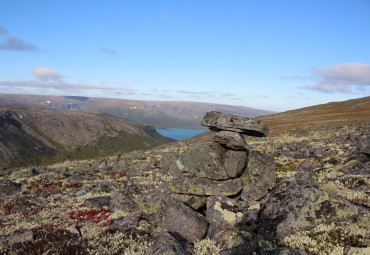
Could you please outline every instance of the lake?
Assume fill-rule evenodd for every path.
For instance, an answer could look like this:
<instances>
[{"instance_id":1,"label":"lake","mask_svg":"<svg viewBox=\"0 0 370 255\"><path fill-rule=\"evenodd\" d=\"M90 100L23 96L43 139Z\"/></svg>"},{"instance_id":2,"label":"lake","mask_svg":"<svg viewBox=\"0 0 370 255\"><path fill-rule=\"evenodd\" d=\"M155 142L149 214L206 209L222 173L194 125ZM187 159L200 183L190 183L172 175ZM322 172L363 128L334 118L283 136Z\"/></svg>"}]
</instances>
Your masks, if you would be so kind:
<instances>
[{"instance_id":1,"label":"lake","mask_svg":"<svg viewBox=\"0 0 370 255\"><path fill-rule=\"evenodd\" d=\"M156 129L156 131L160 134L164 136L169 137L176 140L182 140L190 137L195 136L204 132L208 130L209 129L184 129L172 128L168 128L166 129Z\"/></svg>"}]
</instances>

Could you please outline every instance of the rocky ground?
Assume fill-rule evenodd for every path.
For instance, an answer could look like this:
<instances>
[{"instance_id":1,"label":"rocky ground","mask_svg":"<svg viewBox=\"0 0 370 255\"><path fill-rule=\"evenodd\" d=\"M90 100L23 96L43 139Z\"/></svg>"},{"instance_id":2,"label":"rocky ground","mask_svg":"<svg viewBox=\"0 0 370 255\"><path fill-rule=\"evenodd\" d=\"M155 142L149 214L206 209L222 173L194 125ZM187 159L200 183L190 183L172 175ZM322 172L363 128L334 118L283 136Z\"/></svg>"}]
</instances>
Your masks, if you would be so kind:
<instances>
[{"instance_id":1,"label":"rocky ground","mask_svg":"<svg viewBox=\"0 0 370 255\"><path fill-rule=\"evenodd\" d=\"M369 190L370 184L369 123L348 126L316 127L310 130L267 137L255 137L237 133L227 134L208 132L187 140L164 145L145 151L138 151L92 160L70 161L44 167L33 167L0 171L0 253L5 254L263 254L370 254ZM217 169L216 173L207 170L207 166Z\"/></svg>"}]
</instances>

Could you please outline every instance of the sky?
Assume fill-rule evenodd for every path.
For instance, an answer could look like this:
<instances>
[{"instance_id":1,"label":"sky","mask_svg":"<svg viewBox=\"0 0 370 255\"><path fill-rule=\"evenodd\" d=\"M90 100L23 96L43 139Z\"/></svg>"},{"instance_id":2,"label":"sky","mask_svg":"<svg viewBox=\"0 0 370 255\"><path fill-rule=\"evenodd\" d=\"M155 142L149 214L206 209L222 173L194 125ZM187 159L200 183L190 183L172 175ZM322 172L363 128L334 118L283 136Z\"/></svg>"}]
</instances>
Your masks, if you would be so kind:
<instances>
[{"instance_id":1,"label":"sky","mask_svg":"<svg viewBox=\"0 0 370 255\"><path fill-rule=\"evenodd\" d=\"M157 101L193 101L235 105L275 111L283 111L336 101L342 101L370 95L370 0L166 0L76 1L0 0L0 93L63 95L118 98Z\"/></svg>"}]
</instances>

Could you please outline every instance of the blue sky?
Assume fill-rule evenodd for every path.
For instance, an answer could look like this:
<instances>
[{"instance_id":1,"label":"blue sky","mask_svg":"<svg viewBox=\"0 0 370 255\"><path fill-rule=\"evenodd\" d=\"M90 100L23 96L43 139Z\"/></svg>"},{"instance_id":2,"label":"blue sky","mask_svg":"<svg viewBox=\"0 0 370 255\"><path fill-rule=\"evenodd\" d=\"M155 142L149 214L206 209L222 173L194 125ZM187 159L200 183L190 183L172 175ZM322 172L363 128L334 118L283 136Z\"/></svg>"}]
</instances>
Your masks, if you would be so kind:
<instances>
[{"instance_id":1,"label":"blue sky","mask_svg":"<svg viewBox=\"0 0 370 255\"><path fill-rule=\"evenodd\" d=\"M208 0L88 1L72 1L0 0L0 93L75 95L146 100L195 101L247 106L256 108L281 111L335 101L341 101L370 95L370 0L306 0L294 1L272 0L266 1Z\"/></svg>"}]
</instances>

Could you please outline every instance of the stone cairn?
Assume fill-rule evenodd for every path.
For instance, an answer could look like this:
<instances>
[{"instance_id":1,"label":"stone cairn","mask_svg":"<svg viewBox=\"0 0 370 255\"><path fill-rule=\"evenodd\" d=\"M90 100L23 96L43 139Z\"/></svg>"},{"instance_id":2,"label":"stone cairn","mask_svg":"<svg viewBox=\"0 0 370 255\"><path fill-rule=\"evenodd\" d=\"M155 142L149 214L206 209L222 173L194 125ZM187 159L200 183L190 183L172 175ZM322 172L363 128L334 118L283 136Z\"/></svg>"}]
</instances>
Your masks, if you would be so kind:
<instances>
[{"instance_id":1,"label":"stone cairn","mask_svg":"<svg viewBox=\"0 0 370 255\"><path fill-rule=\"evenodd\" d=\"M170 184L170 188L171 192L179 194L178 198L196 210L205 205L205 202L209 196L219 196L234 197L240 195L242 200L249 202L255 201L265 196L268 190L273 184L275 180L275 164L273 158L265 152L256 148L251 151L243 135L262 137L267 136L269 130L267 126L264 122L214 111L207 113L203 119L201 124L210 128L214 132L213 141L199 145L183 154L170 169L170 173L174 176L174 180Z\"/></svg>"},{"instance_id":2,"label":"stone cairn","mask_svg":"<svg viewBox=\"0 0 370 255\"><path fill-rule=\"evenodd\" d=\"M154 214L160 217L161 227L161 232L168 231L157 239L158 250L154 249L151 254L161 254L168 248L163 247L163 238L168 241L168 233L177 233L191 243L206 237L218 240L225 238L225 229L231 229L244 218L244 213L238 204L243 203L247 208L258 200L264 197L275 182L275 163L273 158L266 148L249 148L244 135L262 137L267 136L269 130L264 122L214 111L206 114L201 124L210 128L213 133L212 140L192 147L178 158L169 169L169 173L173 176L173 180L169 182L169 191L157 191L146 196L144 202L154 201L156 197L160 197L160 212ZM151 204L151 209L156 207Z\"/></svg>"}]
</instances>

